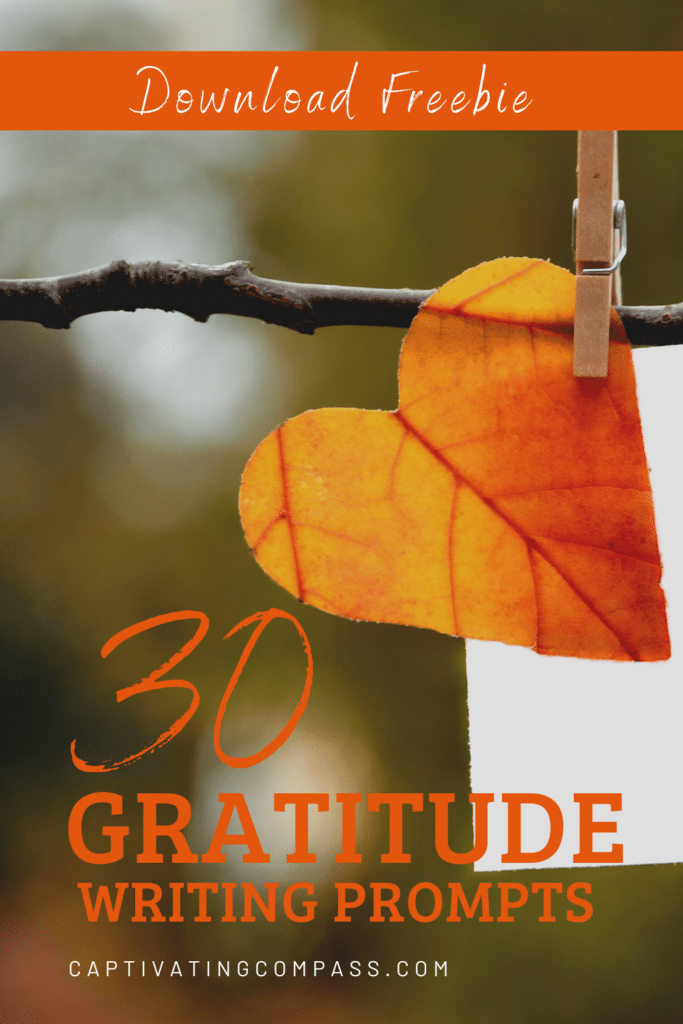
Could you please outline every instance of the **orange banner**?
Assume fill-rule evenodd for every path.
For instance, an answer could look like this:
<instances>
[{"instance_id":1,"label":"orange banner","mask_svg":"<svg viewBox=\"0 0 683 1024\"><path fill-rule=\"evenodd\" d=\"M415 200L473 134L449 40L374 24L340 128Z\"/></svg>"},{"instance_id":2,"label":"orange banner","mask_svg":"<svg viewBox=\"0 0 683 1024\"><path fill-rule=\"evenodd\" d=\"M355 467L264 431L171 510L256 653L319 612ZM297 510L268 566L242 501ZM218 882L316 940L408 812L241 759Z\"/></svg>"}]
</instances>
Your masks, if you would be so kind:
<instances>
[{"instance_id":1,"label":"orange banner","mask_svg":"<svg viewBox=\"0 0 683 1024\"><path fill-rule=\"evenodd\" d=\"M318 52L218 52L3 52L1 129L94 130L484 130L683 129L681 94L683 52L669 51Z\"/></svg>"}]
</instances>

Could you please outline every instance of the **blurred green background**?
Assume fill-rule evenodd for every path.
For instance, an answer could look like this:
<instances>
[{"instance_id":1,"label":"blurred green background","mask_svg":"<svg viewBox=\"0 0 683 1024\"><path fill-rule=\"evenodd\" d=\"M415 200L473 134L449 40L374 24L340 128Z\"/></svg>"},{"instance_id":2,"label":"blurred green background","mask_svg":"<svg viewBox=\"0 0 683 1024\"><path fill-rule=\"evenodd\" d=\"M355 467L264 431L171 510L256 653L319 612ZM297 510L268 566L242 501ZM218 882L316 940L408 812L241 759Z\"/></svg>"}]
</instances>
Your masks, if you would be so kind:
<instances>
[{"instance_id":1,"label":"blurred green background","mask_svg":"<svg viewBox=\"0 0 683 1024\"><path fill-rule=\"evenodd\" d=\"M485 876L441 863L430 839L430 811L406 817L405 841L412 863L381 866L387 820L362 824L362 865L338 868L339 822L332 812L310 830L319 864L295 869L284 862L292 847L292 818L271 812L274 790L455 792L451 846L464 850L471 841L463 642L422 630L348 622L299 605L262 573L245 547L236 508L240 473L250 452L277 423L310 407L332 405L394 409L400 330L334 328L306 338L257 323L217 317L200 326L175 313L92 315L64 333L13 323L1 324L0 423L4 712L0 990L9 1022L90 1020L95 1024L226 1021L534 1022L680 1020L683 996L678 951L682 921L680 865L581 871L593 888L594 917L580 928L564 921L540 925L530 904L511 927L472 921L372 924L364 906L349 925L333 923L333 881L394 881L405 891L417 883L460 881L469 895ZM575 135L560 133L404 133L287 135L26 133L3 136L0 151L0 243L2 277L55 276L120 259L177 259L210 264L245 257L265 277L359 285L433 287L482 260L524 254L571 266L570 213L575 190ZM4 49L673 49L683 46L683 14L678 2L562 3L389 2L200 2L74 3L0 3ZM222 766L211 749L214 715L246 637L222 638L240 619L274 604L297 616L310 638L316 671L309 705L291 740L266 763L239 771ZM623 269L625 303L648 305L681 300L683 205L680 184L683 141L677 133L621 133L621 189L629 211L629 253ZM76 882L111 883L123 880L264 882L314 880L319 904L314 923L269 922L194 924L188 899L185 924L132 924L127 902L118 924L87 923ZM244 791L272 865L249 869L237 856L221 866L136 865L140 841L138 792L178 792L193 800L192 848L204 853L220 811L216 793ZM178 671L202 692L199 710L181 735L150 757L112 775L84 775L71 765L70 742L87 761L123 757L151 743L188 706L184 692L150 694L116 705L115 692L147 675L190 637L191 626L169 626L137 637L102 661L98 652L109 637L134 622L187 607L204 611L212 623L207 637ZM225 750L249 754L272 736L291 713L302 686L303 656L293 629L275 624L264 636L229 705L221 739ZM79 797L98 788L122 792L129 835L125 860L109 867L82 865L70 851L65 830L69 811ZM122 960L232 960L325 960L329 969L314 982L262 980L123 977ZM449 961L449 978L330 978L329 965L354 959ZM70 981L65 973L70 959L120 962L110 980ZM493 881L576 880L575 871L497 873Z\"/></svg>"}]
</instances>

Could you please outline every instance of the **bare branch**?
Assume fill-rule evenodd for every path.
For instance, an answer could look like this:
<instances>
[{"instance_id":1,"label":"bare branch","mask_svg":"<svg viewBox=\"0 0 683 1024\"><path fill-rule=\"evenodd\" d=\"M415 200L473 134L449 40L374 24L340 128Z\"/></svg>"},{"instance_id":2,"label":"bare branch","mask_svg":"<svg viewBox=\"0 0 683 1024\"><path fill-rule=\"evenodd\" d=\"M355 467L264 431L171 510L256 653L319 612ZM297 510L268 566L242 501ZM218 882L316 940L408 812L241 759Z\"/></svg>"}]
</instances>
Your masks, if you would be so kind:
<instances>
[{"instance_id":1,"label":"bare branch","mask_svg":"<svg viewBox=\"0 0 683 1024\"><path fill-rule=\"evenodd\" d=\"M319 327L353 325L408 327L420 306L434 290L356 288L343 286L291 283L254 276L248 263L239 261L217 266L154 262L129 263L120 261L82 273L55 278L0 281L0 320L19 320L39 323L48 328L67 328L80 316L103 311L151 308L181 312L199 322L206 322L211 314L220 313L254 318L310 335ZM632 344L666 345L683 343L683 303L667 306L617 308Z\"/></svg>"}]
</instances>

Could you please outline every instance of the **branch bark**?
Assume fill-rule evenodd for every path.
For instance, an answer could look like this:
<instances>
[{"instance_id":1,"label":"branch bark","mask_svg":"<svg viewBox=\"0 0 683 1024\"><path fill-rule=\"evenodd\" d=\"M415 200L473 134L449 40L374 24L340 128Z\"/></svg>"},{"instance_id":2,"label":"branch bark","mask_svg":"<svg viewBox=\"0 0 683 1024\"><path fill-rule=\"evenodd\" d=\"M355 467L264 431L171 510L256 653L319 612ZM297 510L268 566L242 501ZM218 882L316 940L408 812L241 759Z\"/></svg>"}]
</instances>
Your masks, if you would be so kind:
<instances>
[{"instance_id":1,"label":"branch bark","mask_svg":"<svg viewBox=\"0 0 683 1024\"><path fill-rule=\"evenodd\" d=\"M199 322L206 322L211 314L222 313L254 318L308 335L325 326L355 325L408 327L420 306L434 290L356 288L343 286L291 283L254 276L248 263L239 261L217 266L154 262L128 263L120 260L107 266L64 277L0 281L0 320L34 321L48 328L67 328L78 318L95 312L149 308L181 312ZM683 303L665 306L617 307L631 343L657 346L683 343Z\"/></svg>"}]
</instances>

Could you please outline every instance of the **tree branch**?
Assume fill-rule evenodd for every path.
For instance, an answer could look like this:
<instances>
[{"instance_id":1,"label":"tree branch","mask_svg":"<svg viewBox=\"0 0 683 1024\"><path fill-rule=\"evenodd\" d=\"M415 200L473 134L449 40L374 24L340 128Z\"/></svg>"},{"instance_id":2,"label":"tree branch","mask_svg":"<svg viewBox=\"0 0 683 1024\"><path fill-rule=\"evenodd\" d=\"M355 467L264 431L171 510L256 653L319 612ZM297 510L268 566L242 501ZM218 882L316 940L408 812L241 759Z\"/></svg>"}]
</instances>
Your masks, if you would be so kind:
<instances>
[{"instance_id":1,"label":"tree branch","mask_svg":"<svg viewBox=\"0 0 683 1024\"><path fill-rule=\"evenodd\" d=\"M0 281L0 320L33 321L49 328L67 328L80 316L103 311L150 308L181 312L199 322L206 322L211 314L220 313L254 318L311 335L318 327L348 325L408 327L420 306L434 290L353 288L345 286L302 284L260 278L253 274L248 263L240 261L217 266L154 262L129 263L120 261L82 273L55 278ZM631 343L657 346L683 343L683 303L665 306L617 308Z\"/></svg>"}]
</instances>

